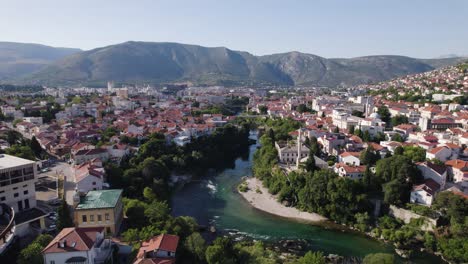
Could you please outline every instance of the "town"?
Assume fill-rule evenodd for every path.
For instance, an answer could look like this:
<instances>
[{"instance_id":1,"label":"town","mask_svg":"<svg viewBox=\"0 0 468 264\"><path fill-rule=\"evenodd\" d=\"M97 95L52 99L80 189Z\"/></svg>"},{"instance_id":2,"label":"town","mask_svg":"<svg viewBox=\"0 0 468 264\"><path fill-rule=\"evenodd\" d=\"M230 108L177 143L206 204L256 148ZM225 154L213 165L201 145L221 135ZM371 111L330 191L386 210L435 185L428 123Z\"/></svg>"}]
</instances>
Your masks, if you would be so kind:
<instances>
[{"instance_id":1,"label":"town","mask_svg":"<svg viewBox=\"0 0 468 264\"><path fill-rule=\"evenodd\" d=\"M464 223L447 211L443 216L434 212L448 210L463 210L465 218L468 193L468 108L467 100L468 80L467 63L425 73L407 76L373 85L360 85L336 91L321 87L300 87L288 88L266 87L259 89L246 87L226 88L221 86L197 87L181 84L156 88L149 86L119 86L109 81L106 88L56 88L42 87L1 91L0 158L0 254L9 255L19 244L21 264L38 258L47 263L175 263L180 242L194 239L190 232L179 230L183 227L194 229L194 224L170 222L166 191L195 176L177 173L177 168L190 168L189 162L202 165L204 152L190 146L199 140L231 133L230 129L245 129L241 123L257 123L263 150L266 136L273 141L274 164L280 169L283 178L305 171L322 171L333 173L343 179L366 183L384 194L372 197L372 215L363 212L360 231L366 232L371 219L382 215L380 207L388 206L391 217L408 225L418 218L429 220L423 226L423 242L429 252L440 252L448 260L466 262L466 254L455 252L444 245L437 247L433 233L442 230L451 233L450 248L467 244L463 229ZM304 219L340 221L327 212L304 209L291 211L297 204L280 190L272 191L270 184L256 181L239 185L240 193L255 207L273 214L294 218L306 211L320 215L304 215ZM408 171L394 171L378 161L386 159L402 166L413 166L420 178L410 175L401 182L395 179L388 181L382 191L370 183L374 177L387 177ZM144 230L137 222L141 207L152 223L166 221L165 232ZM462 209L452 205L451 197L459 197ZM200 254L184 244L184 254ZM278 201L268 205L261 202L262 196ZM188 158L175 156L185 148L189 151ZM399 164L395 157L405 156L409 163ZM265 176L259 176L254 159L254 175L265 182ZM174 155L170 161L153 160L165 156ZM279 128L282 122L292 122L285 130ZM383 234L374 236L389 241L393 239ZM132 171L131 165L142 167L140 171ZM449 224L440 224L442 217L449 220ZM149 208L159 208L154 212L146 213ZM214 167L209 159L205 167ZM278 210L277 205L290 209ZM228 159L227 153L218 159ZM408 190L406 180L412 183ZM438 196L446 201L437 202Z\"/></svg>"}]
</instances>

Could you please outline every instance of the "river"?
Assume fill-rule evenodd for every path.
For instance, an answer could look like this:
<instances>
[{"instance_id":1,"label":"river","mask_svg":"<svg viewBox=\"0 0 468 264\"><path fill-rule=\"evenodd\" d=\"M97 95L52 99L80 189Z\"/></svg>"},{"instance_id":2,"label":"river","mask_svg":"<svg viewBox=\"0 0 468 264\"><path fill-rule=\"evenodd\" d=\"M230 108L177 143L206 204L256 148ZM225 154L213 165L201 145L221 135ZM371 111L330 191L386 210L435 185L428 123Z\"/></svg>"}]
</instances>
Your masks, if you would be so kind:
<instances>
[{"instance_id":1,"label":"river","mask_svg":"<svg viewBox=\"0 0 468 264\"><path fill-rule=\"evenodd\" d=\"M237 193L236 188L242 177L250 175L253 155L258 145L250 145L250 151L248 159L244 160L240 158L236 160L234 169L227 169L221 172L212 173L201 180L189 183L174 193L172 201L172 208L174 216L186 215L194 217L202 225L214 225L218 231L226 232L239 239L247 237L253 239L274 242L282 240L302 240L306 242L307 249L323 251L327 254L336 254L344 256L353 256L362 257L370 253L384 252L393 253L393 247L355 232L347 232L335 229L329 229L325 227L302 223L270 215L253 208ZM440 263L440 260L426 254L415 259L417 263Z\"/></svg>"}]
</instances>

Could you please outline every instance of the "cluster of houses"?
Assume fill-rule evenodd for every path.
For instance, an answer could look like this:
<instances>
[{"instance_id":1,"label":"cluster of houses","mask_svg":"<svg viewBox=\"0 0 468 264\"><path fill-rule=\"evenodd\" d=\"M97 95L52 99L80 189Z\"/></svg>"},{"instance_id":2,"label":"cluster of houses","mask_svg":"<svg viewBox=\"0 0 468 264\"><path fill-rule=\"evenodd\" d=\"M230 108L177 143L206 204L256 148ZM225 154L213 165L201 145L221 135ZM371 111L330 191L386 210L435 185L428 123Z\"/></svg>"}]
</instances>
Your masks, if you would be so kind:
<instances>
[{"instance_id":1,"label":"cluster of houses","mask_svg":"<svg viewBox=\"0 0 468 264\"><path fill-rule=\"evenodd\" d=\"M436 91L448 92L447 87L457 87L449 90L457 96L466 95L468 82L467 73L459 71L456 67L449 67L437 71L410 76L372 86L360 86L342 93L338 92L327 95L306 94L301 96L297 95L289 98L274 96L267 98L252 96L248 108L261 114L266 109L266 115L278 118L291 118L304 124L302 129L290 133L296 140L275 143L281 167L287 170L299 169L299 164L309 159L309 150L304 144L306 138L316 137L324 157L314 157L316 164L335 171L339 176L357 180L363 177L367 166L360 164L359 158L363 150L370 148L382 158L393 153L399 147L411 146L422 148L425 152L426 161L416 164L424 178L424 183L414 186L411 195L411 202L429 206L438 192L446 190L468 197L468 147L468 105L452 104L421 104L404 101L391 101L385 96L370 96L365 94L365 90L404 86L415 87L427 92L438 84ZM386 107L391 117L404 117L407 122L393 127L383 121L377 112L380 106ZM380 143L366 142L351 132L358 129L372 138L378 136L382 139ZM337 157L334 164L329 166L324 159L331 156ZM299 105L305 105L309 111L297 111ZM409 88L402 88L401 91L408 92ZM400 140L395 140L397 135Z\"/></svg>"}]
</instances>

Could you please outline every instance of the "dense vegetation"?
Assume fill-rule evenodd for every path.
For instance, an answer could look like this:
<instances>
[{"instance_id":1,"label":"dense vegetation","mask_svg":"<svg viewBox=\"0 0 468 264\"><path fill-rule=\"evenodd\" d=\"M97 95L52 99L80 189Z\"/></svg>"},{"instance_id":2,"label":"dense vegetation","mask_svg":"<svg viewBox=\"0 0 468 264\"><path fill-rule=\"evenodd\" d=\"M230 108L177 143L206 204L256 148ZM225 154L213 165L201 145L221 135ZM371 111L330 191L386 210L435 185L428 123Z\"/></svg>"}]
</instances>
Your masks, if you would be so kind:
<instances>
[{"instance_id":1,"label":"dense vegetation","mask_svg":"<svg viewBox=\"0 0 468 264\"><path fill-rule=\"evenodd\" d=\"M446 259L458 262L468 262L468 255L466 250L468 246L467 235L468 211L467 200L457 195L447 192L439 193L432 208L413 205L408 205L410 192L412 185L421 183L422 177L414 162L425 160L425 150L419 147L408 146L396 148L394 155L381 159L372 148L365 149L360 156L361 162L368 166L362 179L356 181L339 177L333 172L329 170L318 170L313 162L307 162L302 166L302 170L288 173L283 172L278 166L277 152L274 146L274 141L279 139L288 137L288 132L296 128L285 125L291 121L269 121L270 129L260 139L261 147L254 155L253 171L255 176L259 178L272 194L277 195L278 201L305 211L318 213L325 216L334 221L352 226L364 232L372 231L371 235L394 243L397 248L404 249L410 254L417 248L424 248L430 252L440 251ZM430 217L440 216L441 227L433 233L421 230L425 224L425 218L414 220L410 224L405 224L393 218L386 216L374 219L370 213L372 208L369 202L370 197L384 200L383 215L387 204L391 204L408 208L423 216ZM366 258L365 263L394 263L389 256L377 255ZM316 155L321 149L317 147L316 138L306 139L306 143L311 149L311 154ZM375 174L370 171L369 166L375 166Z\"/></svg>"},{"instance_id":2,"label":"dense vegetation","mask_svg":"<svg viewBox=\"0 0 468 264\"><path fill-rule=\"evenodd\" d=\"M249 132L249 128L245 126L239 128L232 125L227 125L219 128L211 135L195 138L189 143L182 147L176 145L172 143L168 144L164 136L160 134L154 134L150 136L147 142L140 146L138 153L129 160L125 161L119 166L112 164L108 164L106 168L110 184L115 188L123 188L126 196L132 198L140 198L144 187L150 186L160 199L167 199L169 195L169 189L168 184L171 173L190 174L197 176L201 175L209 169L221 169L233 167L235 159L240 156L247 154L249 143L248 136Z\"/></svg>"}]
</instances>

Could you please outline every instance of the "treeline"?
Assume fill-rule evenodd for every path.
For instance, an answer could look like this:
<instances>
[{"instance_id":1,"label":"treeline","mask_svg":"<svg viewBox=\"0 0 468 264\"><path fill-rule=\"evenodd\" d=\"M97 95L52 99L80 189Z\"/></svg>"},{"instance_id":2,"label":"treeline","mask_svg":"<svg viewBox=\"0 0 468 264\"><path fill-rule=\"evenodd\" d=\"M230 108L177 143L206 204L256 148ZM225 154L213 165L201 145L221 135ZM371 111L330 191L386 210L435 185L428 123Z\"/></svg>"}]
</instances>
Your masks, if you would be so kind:
<instances>
[{"instance_id":1,"label":"treeline","mask_svg":"<svg viewBox=\"0 0 468 264\"><path fill-rule=\"evenodd\" d=\"M279 138L288 138L288 131L283 131L279 128L288 127L279 120L270 123L272 127L260 138L261 148L254 154L253 167L254 176L261 180L271 193L277 195L278 201L289 206L294 206L301 210L321 214L338 223L343 223L365 232L369 232L374 236L394 243L397 248L404 249L410 254L416 249L423 248L430 252L440 252L448 260L463 263L468 261L468 233L468 203L466 199L449 192L443 192L438 194L431 208L409 205L410 192L413 185L422 183L423 179L414 162L425 161L425 151L418 147L407 146L396 148L393 156L389 155L383 159L370 147L362 152L360 156L360 162L367 167L361 180L352 180L340 177L330 170L318 170L311 158L301 166L301 171L286 173L277 166L278 158L274 143ZM425 224L425 217L406 224L387 216L373 219L372 208L368 198L380 199L384 201L381 214L385 215L390 204L408 208L420 214L432 217L439 216L440 227L436 229L434 233L422 231L421 226ZM318 155L321 149L317 147L316 138L305 140L311 151L309 155ZM371 171L370 167L375 167L375 174ZM275 132L281 132L280 137Z\"/></svg>"},{"instance_id":2,"label":"treeline","mask_svg":"<svg viewBox=\"0 0 468 264\"><path fill-rule=\"evenodd\" d=\"M11 92L38 92L43 90L43 87L39 85L20 85L4 84L0 84L0 91Z\"/></svg>"}]
</instances>

